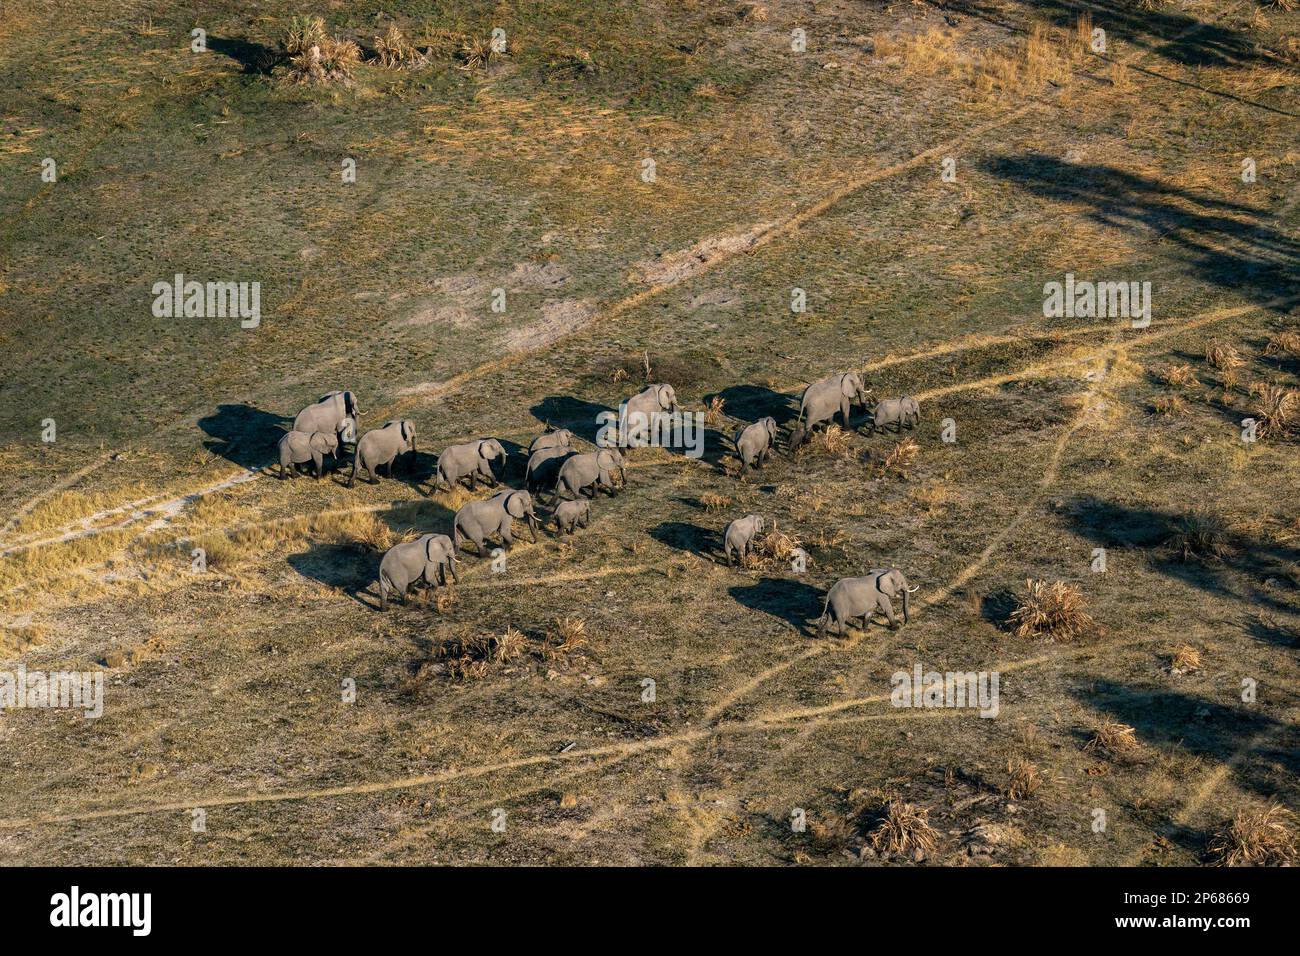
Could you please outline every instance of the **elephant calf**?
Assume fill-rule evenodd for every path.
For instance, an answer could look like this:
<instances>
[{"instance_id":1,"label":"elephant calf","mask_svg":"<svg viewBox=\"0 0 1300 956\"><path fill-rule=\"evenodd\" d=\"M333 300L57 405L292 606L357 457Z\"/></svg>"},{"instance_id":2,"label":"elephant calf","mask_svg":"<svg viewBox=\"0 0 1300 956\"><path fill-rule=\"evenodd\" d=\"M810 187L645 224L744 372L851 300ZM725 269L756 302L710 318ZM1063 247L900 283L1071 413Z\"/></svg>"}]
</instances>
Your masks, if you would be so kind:
<instances>
[{"instance_id":1,"label":"elephant calf","mask_svg":"<svg viewBox=\"0 0 1300 956\"><path fill-rule=\"evenodd\" d=\"M435 482L436 486L450 489L459 479L468 477L470 490L476 490L477 482L480 478L493 488L500 483L492 469L492 461L500 461L504 470L506 452L498 440L491 438L449 446L439 455Z\"/></svg>"},{"instance_id":2,"label":"elephant calf","mask_svg":"<svg viewBox=\"0 0 1300 956\"><path fill-rule=\"evenodd\" d=\"M381 561L379 575L379 588L381 600L381 610L386 610L390 589L405 604L407 594L411 586L421 581L430 586L445 585L449 571L454 582L459 583L453 542L448 536L441 534L425 534L416 540L399 544L388 550Z\"/></svg>"},{"instance_id":3,"label":"elephant calf","mask_svg":"<svg viewBox=\"0 0 1300 956\"><path fill-rule=\"evenodd\" d=\"M358 441L353 458L352 471L347 486L353 487L359 467L364 468L368 476L369 483L374 484L378 481L377 473L379 466L388 465L389 477L393 477L393 467L396 460L402 453L409 452L408 471L413 471L416 452L414 422L408 419L389 421L380 428L369 431Z\"/></svg>"},{"instance_id":4,"label":"elephant calf","mask_svg":"<svg viewBox=\"0 0 1300 956\"><path fill-rule=\"evenodd\" d=\"M625 484L625 478L623 474L624 458L617 448L602 448L597 451L575 455L565 460L560 468L555 490L556 496L579 496L584 489L590 488L589 497L594 498L598 490L603 490L612 497L616 493L613 477L616 470L621 478L620 483Z\"/></svg>"},{"instance_id":5,"label":"elephant calf","mask_svg":"<svg viewBox=\"0 0 1300 956\"><path fill-rule=\"evenodd\" d=\"M750 467L759 468L769 459L777 438L777 425L774 417L768 416L743 428L737 432L733 441L738 455L742 463L741 477L743 478Z\"/></svg>"},{"instance_id":6,"label":"elephant calf","mask_svg":"<svg viewBox=\"0 0 1300 956\"><path fill-rule=\"evenodd\" d=\"M878 403L872 413L872 431L885 431L887 425L894 425L897 433L905 426L912 430L919 422L919 403L913 397L902 397L895 399L884 399Z\"/></svg>"},{"instance_id":7,"label":"elephant calf","mask_svg":"<svg viewBox=\"0 0 1300 956\"><path fill-rule=\"evenodd\" d=\"M765 521L761 515L750 514L729 523L724 530L724 549L729 566L736 563L732 558L737 558L743 565L744 557L756 546L755 538L764 531Z\"/></svg>"},{"instance_id":8,"label":"elephant calf","mask_svg":"<svg viewBox=\"0 0 1300 956\"><path fill-rule=\"evenodd\" d=\"M279 443L280 480L291 477L295 469L291 467L310 462L314 465L316 478L321 478L324 455L328 454L333 458L338 455L339 443L337 435L332 432L316 432L290 431L283 436Z\"/></svg>"},{"instance_id":9,"label":"elephant calf","mask_svg":"<svg viewBox=\"0 0 1300 956\"><path fill-rule=\"evenodd\" d=\"M556 507L552 515L555 525L557 535L567 534L572 535L576 526L586 528L590 525L591 503L589 499L578 499L576 500L562 500Z\"/></svg>"},{"instance_id":10,"label":"elephant calf","mask_svg":"<svg viewBox=\"0 0 1300 956\"><path fill-rule=\"evenodd\" d=\"M917 587L909 587L905 576L898 569L874 569L864 576L841 579L829 590L818 626L818 637L824 637L829 619L834 618L836 634L842 634L850 621L861 617L864 630L877 609L885 614L892 629L899 626L892 603L901 596L903 604L903 623L910 621L910 594L916 591Z\"/></svg>"},{"instance_id":11,"label":"elephant calf","mask_svg":"<svg viewBox=\"0 0 1300 956\"><path fill-rule=\"evenodd\" d=\"M453 524L453 547L458 554L462 548L462 540L466 538L474 542L480 555L484 554L486 537L498 534L507 549L513 544L512 527L514 519L527 519L532 541L537 542L536 529L538 521L529 492L506 490L486 500L469 502L457 511Z\"/></svg>"},{"instance_id":12,"label":"elephant calf","mask_svg":"<svg viewBox=\"0 0 1300 956\"><path fill-rule=\"evenodd\" d=\"M546 449L559 448L568 449L572 447L572 434L570 430L562 428L548 431L535 438L529 446L528 452L530 456L539 451Z\"/></svg>"}]
</instances>

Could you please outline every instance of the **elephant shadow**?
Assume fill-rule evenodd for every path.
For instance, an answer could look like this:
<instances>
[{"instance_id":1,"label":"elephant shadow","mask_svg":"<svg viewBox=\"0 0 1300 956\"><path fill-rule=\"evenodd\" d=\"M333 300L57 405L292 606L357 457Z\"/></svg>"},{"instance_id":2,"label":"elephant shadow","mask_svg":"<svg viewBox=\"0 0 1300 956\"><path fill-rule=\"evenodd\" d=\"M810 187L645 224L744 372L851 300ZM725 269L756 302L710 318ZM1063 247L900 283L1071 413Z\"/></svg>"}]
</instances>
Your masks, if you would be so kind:
<instances>
[{"instance_id":1,"label":"elephant shadow","mask_svg":"<svg viewBox=\"0 0 1300 956\"><path fill-rule=\"evenodd\" d=\"M671 521L662 523L649 531L652 538L659 542L675 549L713 559L722 548L722 538L720 532L684 522Z\"/></svg>"},{"instance_id":2,"label":"elephant shadow","mask_svg":"<svg viewBox=\"0 0 1300 956\"><path fill-rule=\"evenodd\" d=\"M496 477L503 482L512 476L522 481L525 476L529 457L528 446L508 439L499 438L498 440L506 452L506 459L502 467L501 474Z\"/></svg>"},{"instance_id":3,"label":"elephant shadow","mask_svg":"<svg viewBox=\"0 0 1300 956\"><path fill-rule=\"evenodd\" d=\"M724 412L741 423L737 425L737 429L767 416L773 417L780 426L797 418L797 404L792 396L763 386L745 384L728 387L713 395L703 397L706 403L716 397L724 399Z\"/></svg>"},{"instance_id":4,"label":"elephant shadow","mask_svg":"<svg viewBox=\"0 0 1300 956\"><path fill-rule=\"evenodd\" d=\"M211 453L248 469L266 466L278 461L278 444L285 432L283 426L292 420L286 416L265 411L248 404L221 404L214 413L199 419L197 424L209 437L203 445Z\"/></svg>"},{"instance_id":5,"label":"elephant shadow","mask_svg":"<svg viewBox=\"0 0 1300 956\"><path fill-rule=\"evenodd\" d=\"M378 601L372 604L362 596L370 596L368 587L377 581L380 555L368 548L354 543L316 543L304 551L287 557L288 563L298 574L331 588L341 591L363 606L370 608L378 608Z\"/></svg>"},{"instance_id":6,"label":"elephant shadow","mask_svg":"<svg viewBox=\"0 0 1300 956\"><path fill-rule=\"evenodd\" d=\"M269 75L276 66L286 58L279 50L261 43L241 38L231 38L208 36L207 45L211 51L228 57L238 62L246 74L255 75Z\"/></svg>"},{"instance_id":7,"label":"elephant shadow","mask_svg":"<svg viewBox=\"0 0 1300 956\"><path fill-rule=\"evenodd\" d=\"M779 618L803 634L814 634L814 628L809 625L809 619L819 616L825 595L822 590L799 580L777 577L765 577L751 585L733 585L727 592L742 606Z\"/></svg>"},{"instance_id":8,"label":"elephant shadow","mask_svg":"<svg viewBox=\"0 0 1300 956\"><path fill-rule=\"evenodd\" d=\"M596 444L596 439L602 427L598 417L601 413L614 412L608 406L579 399L569 396L548 396L531 407L530 411L540 421L548 423L553 428L566 428L572 432L574 436L592 444Z\"/></svg>"}]
</instances>

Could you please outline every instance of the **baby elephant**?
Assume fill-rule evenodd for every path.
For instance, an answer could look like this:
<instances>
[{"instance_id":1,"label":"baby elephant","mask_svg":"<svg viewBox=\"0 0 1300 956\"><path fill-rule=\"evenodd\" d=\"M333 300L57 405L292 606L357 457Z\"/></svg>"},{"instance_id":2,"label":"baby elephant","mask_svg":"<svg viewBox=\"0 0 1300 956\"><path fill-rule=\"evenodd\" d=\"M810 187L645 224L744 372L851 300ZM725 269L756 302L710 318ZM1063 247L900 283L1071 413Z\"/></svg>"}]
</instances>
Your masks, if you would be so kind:
<instances>
[{"instance_id":1,"label":"baby elephant","mask_svg":"<svg viewBox=\"0 0 1300 956\"><path fill-rule=\"evenodd\" d=\"M283 436L279 443L280 480L292 477L292 466L313 462L316 478L321 478L324 455L328 454L333 458L337 456L339 447L337 435L331 432L314 432L290 431Z\"/></svg>"},{"instance_id":2,"label":"baby elephant","mask_svg":"<svg viewBox=\"0 0 1300 956\"><path fill-rule=\"evenodd\" d=\"M769 416L747 426L737 432L733 442L742 464L741 478L744 478L750 467L759 468L769 459L777 438L777 424L774 418Z\"/></svg>"},{"instance_id":3,"label":"baby elephant","mask_svg":"<svg viewBox=\"0 0 1300 956\"><path fill-rule=\"evenodd\" d=\"M527 519L532 542L537 543L536 528L538 522L531 495L526 491L505 490L486 500L470 502L458 510L454 518L453 543L457 553L461 552L463 539L473 540L481 556L485 553L485 539L492 535L499 535L507 549L513 544L512 528L514 519Z\"/></svg>"},{"instance_id":4,"label":"baby elephant","mask_svg":"<svg viewBox=\"0 0 1300 956\"><path fill-rule=\"evenodd\" d=\"M554 508L553 517L557 535L567 534L573 535L575 526L587 528L590 522L591 504L590 500L589 499L563 500Z\"/></svg>"},{"instance_id":5,"label":"baby elephant","mask_svg":"<svg viewBox=\"0 0 1300 956\"><path fill-rule=\"evenodd\" d=\"M529 456L544 449L557 448L569 449L572 445L572 434L570 430L561 428L548 431L535 438L529 446L528 451Z\"/></svg>"},{"instance_id":6,"label":"baby elephant","mask_svg":"<svg viewBox=\"0 0 1300 956\"><path fill-rule=\"evenodd\" d=\"M415 429L413 421L405 419L389 421L379 428L367 432L357 443L354 455L351 475L346 486L353 487L358 467L364 468L372 485L378 482L377 471L380 466L387 465L391 479L395 461L402 453L409 452L408 472L413 470L416 456Z\"/></svg>"},{"instance_id":7,"label":"baby elephant","mask_svg":"<svg viewBox=\"0 0 1300 956\"><path fill-rule=\"evenodd\" d=\"M873 431L878 430L884 431L886 425L894 424L896 432L901 432L902 427L915 428L919 421L919 403L912 397L903 397L896 399L885 399L878 403L872 413Z\"/></svg>"},{"instance_id":8,"label":"baby elephant","mask_svg":"<svg viewBox=\"0 0 1300 956\"><path fill-rule=\"evenodd\" d=\"M724 530L724 548L729 566L736 562L732 558L737 557L742 565L746 554L756 546L755 538L764 531L765 525L762 515L750 514L729 523Z\"/></svg>"},{"instance_id":9,"label":"baby elephant","mask_svg":"<svg viewBox=\"0 0 1300 956\"><path fill-rule=\"evenodd\" d=\"M843 634L848 622L861 617L864 630L877 609L885 614L892 629L899 626L892 604L901 596L903 604L903 622L908 623L910 616L910 594L916 591L916 587L909 588L903 573L896 569L874 569L864 576L840 579L828 592L818 627L818 637L825 637L828 619L834 617L836 634Z\"/></svg>"},{"instance_id":10,"label":"baby elephant","mask_svg":"<svg viewBox=\"0 0 1300 956\"><path fill-rule=\"evenodd\" d=\"M459 582L452 539L442 534L425 534L416 540L399 544L388 550L381 561L379 575L379 587L382 611L387 609L389 590L393 591L405 605L409 588L421 581L430 586L445 585L448 571L455 582Z\"/></svg>"}]
</instances>

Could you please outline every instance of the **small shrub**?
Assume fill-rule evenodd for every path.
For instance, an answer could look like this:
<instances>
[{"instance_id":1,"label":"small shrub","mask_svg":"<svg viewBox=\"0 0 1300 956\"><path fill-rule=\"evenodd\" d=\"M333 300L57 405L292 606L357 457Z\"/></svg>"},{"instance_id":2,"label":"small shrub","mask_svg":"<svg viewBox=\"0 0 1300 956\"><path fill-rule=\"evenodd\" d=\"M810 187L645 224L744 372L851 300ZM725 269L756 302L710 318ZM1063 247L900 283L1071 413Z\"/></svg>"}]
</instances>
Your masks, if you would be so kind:
<instances>
[{"instance_id":1,"label":"small shrub","mask_svg":"<svg viewBox=\"0 0 1300 956\"><path fill-rule=\"evenodd\" d=\"M720 396L713 396L710 401L705 416L705 420L706 424L714 424L721 420L725 403L725 399Z\"/></svg>"},{"instance_id":2,"label":"small shrub","mask_svg":"<svg viewBox=\"0 0 1300 956\"><path fill-rule=\"evenodd\" d=\"M1245 364L1239 352L1235 347L1220 340L1214 340L1207 347L1205 351L1205 358L1208 364L1217 369L1223 371L1238 368Z\"/></svg>"},{"instance_id":3,"label":"small shrub","mask_svg":"<svg viewBox=\"0 0 1300 956\"><path fill-rule=\"evenodd\" d=\"M868 836L871 847L877 852L904 855L913 855L918 851L926 856L933 853L937 846L939 833L928 821L928 811L895 798L889 798L879 822Z\"/></svg>"},{"instance_id":4,"label":"small shrub","mask_svg":"<svg viewBox=\"0 0 1300 956\"><path fill-rule=\"evenodd\" d=\"M1296 835L1294 829L1295 815L1274 800L1262 808L1245 810L1237 814L1209 843L1210 857L1218 866L1270 866L1291 865L1297 861Z\"/></svg>"},{"instance_id":5,"label":"small shrub","mask_svg":"<svg viewBox=\"0 0 1300 956\"><path fill-rule=\"evenodd\" d=\"M1160 395L1152 403L1153 411L1159 415L1171 417L1180 417L1186 415L1188 411L1188 404L1178 395Z\"/></svg>"},{"instance_id":6,"label":"small shrub","mask_svg":"<svg viewBox=\"0 0 1300 956\"><path fill-rule=\"evenodd\" d=\"M1018 599L1018 606L1010 613L1010 621L1016 625L1014 633L1020 637L1049 637L1068 642L1094 627L1093 619L1083 610L1084 600L1079 587L1059 580L1050 583L1040 580L1026 580L1027 593Z\"/></svg>"},{"instance_id":7,"label":"small shrub","mask_svg":"<svg viewBox=\"0 0 1300 956\"><path fill-rule=\"evenodd\" d=\"M1228 541L1228 529L1226 523L1217 515L1206 510L1198 509L1182 516L1177 520L1175 533L1170 540L1171 547L1186 561L1201 559L1221 559L1230 554L1232 549Z\"/></svg>"},{"instance_id":8,"label":"small shrub","mask_svg":"<svg viewBox=\"0 0 1300 956\"><path fill-rule=\"evenodd\" d=\"M1041 787L1043 779L1038 769L1033 763L1023 756L1017 756L1009 759L1007 765L1007 770L1009 778L1005 794L1011 799L1023 800L1031 798Z\"/></svg>"},{"instance_id":9,"label":"small shrub","mask_svg":"<svg viewBox=\"0 0 1300 956\"><path fill-rule=\"evenodd\" d=\"M1170 656L1170 665L1172 669L1185 672L1199 670L1201 666L1201 654L1199 650L1187 644L1183 644L1176 647Z\"/></svg>"},{"instance_id":10,"label":"small shrub","mask_svg":"<svg viewBox=\"0 0 1300 956\"><path fill-rule=\"evenodd\" d=\"M383 35L374 39L377 60L381 66L394 69L416 69L426 64L427 56L414 46L394 24L390 24Z\"/></svg>"},{"instance_id":11,"label":"small shrub","mask_svg":"<svg viewBox=\"0 0 1300 956\"><path fill-rule=\"evenodd\" d=\"M1106 722L1099 727L1092 738L1084 747L1085 752L1101 752L1114 756L1130 753L1137 748L1135 729L1131 726L1116 722Z\"/></svg>"},{"instance_id":12,"label":"small shrub","mask_svg":"<svg viewBox=\"0 0 1300 956\"><path fill-rule=\"evenodd\" d=\"M720 511L728 506L733 502L730 497L711 492L707 492L700 495L697 500L700 506L710 513Z\"/></svg>"},{"instance_id":13,"label":"small shrub","mask_svg":"<svg viewBox=\"0 0 1300 956\"><path fill-rule=\"evenodd\" d=\"M492 38L478 38L470 37L463 41L460 48L459 55L465 69L471 69L485 68L497 59L499 55L494 47Z\"/></svg>"},{"instance_id":14,"label":"small shrub","mask_svg":"<svg viewBox=\"0 0 1300 956\"><path fill-rule=\"evenodd\" d=\"M1262 437L1277 437L1290 431L1295 427L1300 416L1300 392L1279 385L1267 383L1254 383L1249 390L1254 402L1251 409L1251 416L1257 420L1257 433Z\"/></svg>"},{"instance_id":15,"label":"small shrub","mask_svg":"<svg viewBox=\"0 0 1300 956\"><path fill-rule=\"evenodd\" d=\"M1173 387L1186 388L1198 388L1200 383L1191 364L1181 364L1164 370L1161 376L1165 384Z\"/></svg>"},{"instance_id":16,"label":"small shrub","mask_svg":"<svg viewBox=\"0 0 1300 956\"><path fill-rule=\"evenodd\" d=\"M850 446L849 433L839 425L831 423L824 430L812 433L811 443L818 451L832 457L843 458L848 455Z\"/></svg>"},{"instance_id":17,"label":"small shrub","mask_svg":"<svg viewBox=\"0 0 1300 956\"><path fill-rule=\"evenodd\" d=\"M1292 330L1286 330L1271 337L1264 349L1264 354L1271 357L1281 355L1300 356L1300 332Z\"/></svg>"}]
</instances>

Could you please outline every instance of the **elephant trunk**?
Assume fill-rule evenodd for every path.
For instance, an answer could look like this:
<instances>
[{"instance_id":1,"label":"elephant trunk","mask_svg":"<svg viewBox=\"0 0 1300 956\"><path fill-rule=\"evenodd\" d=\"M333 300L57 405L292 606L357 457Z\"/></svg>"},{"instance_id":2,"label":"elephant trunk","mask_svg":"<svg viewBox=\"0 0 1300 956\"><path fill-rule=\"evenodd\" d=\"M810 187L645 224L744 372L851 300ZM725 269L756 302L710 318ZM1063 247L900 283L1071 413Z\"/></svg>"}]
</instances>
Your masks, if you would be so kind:
<instances>
[{"instance_id":1,"label":"elephant trunk","mask_svg":"<svg viewBox=\"0 0 1300 956\"><path fill-rule=\"evenodd\" d=\"M530 510L527 515L527 522L529 527L532 543L537 543L537 522L538 524L536 513Z\"/></svg>"},{"instance_id":2,"label":"elephant trunk","mask_svg":"<svg viewBox=\"0 0 1300 956\"><path fill-rule=\"evenodd\" d=\"M905 584L902 592L903 606L903 618L905 623L910 623L910 594L913 592Z\"/></svg>"}]
</instances>

